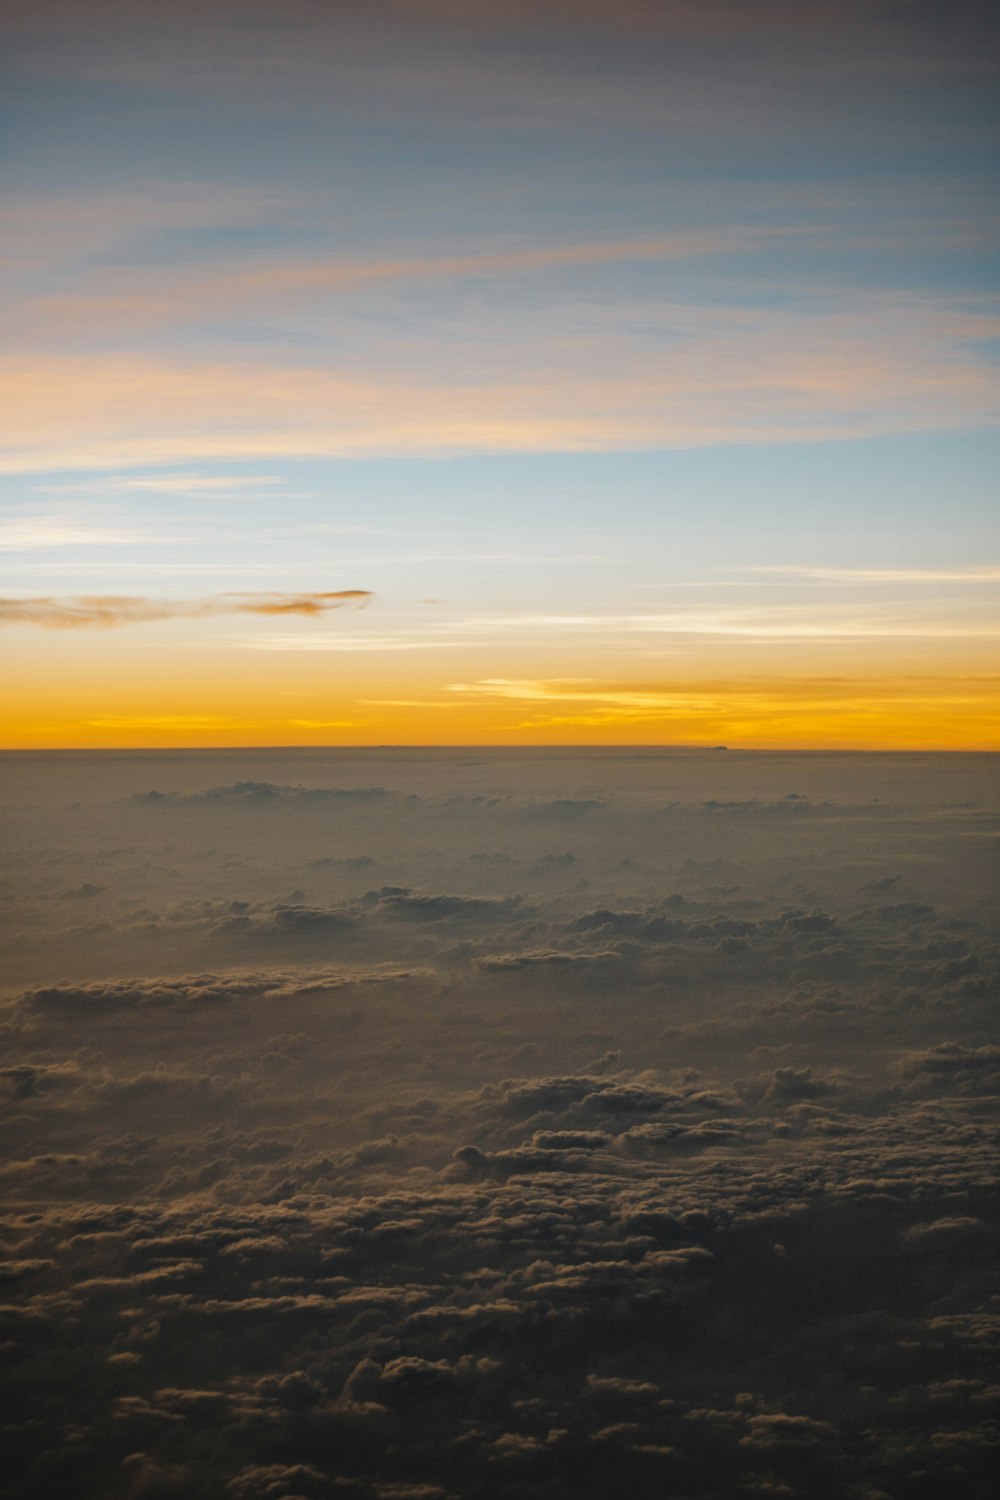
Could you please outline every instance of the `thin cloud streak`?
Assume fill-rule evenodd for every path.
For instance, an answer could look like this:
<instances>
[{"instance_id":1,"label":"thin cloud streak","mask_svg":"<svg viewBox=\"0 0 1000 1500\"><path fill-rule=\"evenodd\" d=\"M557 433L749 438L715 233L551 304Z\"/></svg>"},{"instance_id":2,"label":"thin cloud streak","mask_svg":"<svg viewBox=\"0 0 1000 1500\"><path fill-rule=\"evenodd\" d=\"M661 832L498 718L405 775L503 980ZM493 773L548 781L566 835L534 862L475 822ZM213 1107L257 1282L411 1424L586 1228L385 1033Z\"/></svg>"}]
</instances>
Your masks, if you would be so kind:
<instances>
[{"instance_id":1,"label":"thin cloud streak","mask_svg":"<svg viewBox=\"0 0 1000 1500\"><path fill-rule=\"evenodd\" d=\"M360 636L323 636L287 634L265 634L236 640L230 643L238 648L272 652L336 652L341 653L415 651L457 648L471 643L461 640L430 640L410 635Z\"/></svg>"},{"instance_id":2,"label":"thin cloud streak","mask_svg":"<svg viewBox=\"0 0 1000 1500\"><path fill-rule=\"evenodd\" d=\"M852 583L930 583L953 582L983 583L1000 582L1000 565L986 565L955 568L877 568L821 567L808 565L758 565L733 571L799 577L821 581Z\"/></svg>"},{"instance_id":3,"label":"thin cloud streak","mask_svg":"<svg viewBox=\"0 0 1000 1500\"><path fill-rule=\"evenodd\" d=\"M285 594L274 592L214 595L207 598L181 601L159 600L136 596L94 595L70 597L0 598L0 625L28 625L45 629L110 628L175 619L193 619L232 614L315 617L347 605L363 605L371 596L370 590L351 590Z\"/></svg>"},{"instance_id":4,"label":"thin cloud streak","mask_svg":"<svg viewBox=\"0 0 1000 1500\"><path fill-rule=\"evenodd\" d=\"M658 636L721 638L739 645L774 642L790 645L798 643L952 639L973 641L995 639L1000 633L1000 623L987 619L960 620L951 616L899 614L890 606L884 606L881 613L860 615L853 610L819 612L802 606L777 606L739 611L713 608L668 612L624 614L530 614L463 617L430 622L403 635L399 633L325 636L282 633L254 634L231 643L244 649L274 652L416 652L481 646L487 636L523 643L524 638L554 636L567 644L621 642Z\"/></svg>"},{"instance_id":5,"label":"thin cloud streak","mask_svg":"<svg viewBox=\"0 0 1000 1500\"><path fill-rule=\"evenodd\" d=\"M146 184L115 192L100 188L91 191L6 193L0 209L0 232L4 247L4 264L12 270L26 269L36 274L40 267L71 264L80 257L96 255L112 247L140 243L157 234L199 230L232 230L274 221L275 216L301 209L301 199L272 187L240 185L225 181L187 181L160 179L152 192Z\"/></svg>"},{"instance_id":6,"label":"thin cloud streak","mask_svg":"<svg viewBox=\"0 0 1000 1500\"><path fill-rule=\"evenodd\" d=\"M646 688L586 679L495 679L447 685L449 692L486 703L520 703L547 706L564 712L537 713L516 727L533 730L563 726L610 727L667 720L700 724L705 733L713 726L745 729L754 722L776 720L788 725L800 718L817 715L842 719L917 711L948 711L961 714L989 713L994 700L985 692L975 693L964 681L945 691L938 679L750 679Z\"/></svg>"},{"instance_id":7,"label":"thin cloud streak","mask_svg":"<svg viewBox=\"0 0 1000 1500\"><path fill-rule=\"evenodd\" d=\"M11 435L0 455L0 470L13 474L65 468L132 468L213 459L410 456L486 453L599 452L773 442L797 443L988 425L1000 407L999 372L968 353L967 340L994 335L1000 323L991 317L960 321L929 313L925 326L905 329L890 319L865 321L859 313L847 319L764 315L688 336L653 353L617 336L527 343L503 356L483 345L470 364L479 377L457 383L453 368L435 369L433 351L419 368L340 370L243 360L117 355L10 357L0 363L0 393Z\"/></svg>"},{"instance_id":8,"label":"thin cloud streak","mask_svg":"<svg viewBox=\"0 0 1000 1500\"><path fill-rule=\"evenodd\" d=\"M505 631L522 632L527 630L605 634L670 634L782 640L852 640L872 637L895 638L918 638L937 636L965 638L990 638L1000 633L1000 623L990 621L965 624L928 617L859 616L854 614L818 616L814 609L776 606L768 609L737 611L710 609L643 614L571 615L541 614L471 618L455 624L454 629L501 633Z\"/></svg>"},{"instance_id":9,"label":"thin cloud streak","mask_svg":"<svg viewBox=\"0 0 1000 1500\"><path fill-rule=\"evenodd\" d=\"M91 274L79 291L25 302L13 315L11 334L21 325L35 335L53 328L62 337L91 325L103 334L184 322L249 307L258 321L266 310L321 296L347 295L359 289L391 283L505 278L582 267L681 261L751 253L782 238L811 237L827 233L822 226L789 224L770 226L734 226L669 235L517 247L482 253L359 259L291 259L208 270L195 264L172 272L138 271Z\"/></svg>"},{"instance_id":10,"label":"thin cloud streak","mask_svg":"<svg viewBox=\"0 0 1000 1500\"><path fill-rule=\"evenodd\" d=\"M89 546L134 546L161 542L168 539L137 530L76 523L60 518L39 518L8 521L0 525L0 551L32 551L38 549Z\"/></svg>"},{"instance_id":11,"label":"thin cloud streak","mask_svg":"<svg viewBox=\"0 0 1000 1500\"><path fill-rule=\"evenodd\" d=\"M127 478L117 477L36 486L41 493L60 495L147 492L157 494L216 495L270 488L283 482L276 476L207 475L195 473L178 473L153 476Z\"/></svg>"}]
</instances>

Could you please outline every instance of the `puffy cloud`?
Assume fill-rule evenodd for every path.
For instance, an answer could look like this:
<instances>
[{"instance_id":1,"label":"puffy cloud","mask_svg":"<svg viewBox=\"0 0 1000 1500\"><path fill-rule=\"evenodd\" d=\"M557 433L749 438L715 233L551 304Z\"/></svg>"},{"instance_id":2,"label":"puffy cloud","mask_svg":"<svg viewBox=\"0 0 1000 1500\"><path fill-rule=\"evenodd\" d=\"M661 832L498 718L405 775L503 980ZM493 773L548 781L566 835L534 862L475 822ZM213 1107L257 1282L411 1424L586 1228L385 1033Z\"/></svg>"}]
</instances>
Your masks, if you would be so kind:
<instances>
[{"instance_id":1,"label":"puffy cloud","mask_svg":"<svg viewBox=\"0 0 1000 1500\"><path fill-rule=\"evenodd\" d=\"M380 910L393 917L418 922L434 922L455 918L471 918L477 922L510 920L511 916L521 914L521 904L516 897L501 900L442 894L427 895L415 894L406 889L384 888L380 891L367 893L366 900L375 902Z\"/></svg>"}]
</instances>

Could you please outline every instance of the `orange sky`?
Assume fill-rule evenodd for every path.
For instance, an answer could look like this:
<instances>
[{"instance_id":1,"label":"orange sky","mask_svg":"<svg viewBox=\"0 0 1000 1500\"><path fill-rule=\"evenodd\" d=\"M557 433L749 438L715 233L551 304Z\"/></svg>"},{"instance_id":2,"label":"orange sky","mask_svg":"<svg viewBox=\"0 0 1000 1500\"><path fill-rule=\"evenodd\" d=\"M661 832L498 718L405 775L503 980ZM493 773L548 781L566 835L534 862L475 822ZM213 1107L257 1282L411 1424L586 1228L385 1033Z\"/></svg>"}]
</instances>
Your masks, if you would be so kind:
<instances>
[{"instance_id":1,"label":"orange sky","mask_svg":"<svg viewBox=\"0 0 1000 1500\"><path fill-rule=\"evenodd\" d=\"M2 740L7 748L386 744L727 744L746 747L793 747L989 749L998 743L997 682L988 642L962 642L961 654L940 652L920 670L913 654L836 644L808 652L810 670L803 671L797 645L754 642L742 649L742 673L733 672L733 648L696 637L682 668L636 671L631 651L582 649L574 642L543 654L558 670L544 679L526 675L541 655L536 641L459 644L453 649L365 649L338 651L256 649L269 635L252 626L243 639L205 640L205 623L172 621L120 629L34 632L13 669ZM308 642L309 621L297 637Z\"/></svg>"}]
</instances>

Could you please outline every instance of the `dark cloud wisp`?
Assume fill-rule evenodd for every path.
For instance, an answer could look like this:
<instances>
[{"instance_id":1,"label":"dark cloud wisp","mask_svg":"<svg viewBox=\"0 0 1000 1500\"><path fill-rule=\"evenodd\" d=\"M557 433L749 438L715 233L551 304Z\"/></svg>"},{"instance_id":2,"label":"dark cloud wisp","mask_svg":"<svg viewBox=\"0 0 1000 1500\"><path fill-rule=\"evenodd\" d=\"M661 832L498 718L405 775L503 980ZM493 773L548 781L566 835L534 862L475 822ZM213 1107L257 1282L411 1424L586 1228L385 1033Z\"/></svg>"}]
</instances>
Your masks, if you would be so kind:
<instances>
[{"instance_id":1,"label":"dark cloud wisp","mask_svg":"<svg viewBox=\"0 0 1000 1500\"><path fill-rule=\"evenodd\" d=\"M230 614L248 614L264 616L318 616L348 605L364 605L372 596L369 590L350 589L333 591L286 593L275 591L219 594L200 599L166 600L140 596L88 595L65 597L0 598L0 625L25 624L48 629L109 628L174 619L193 619Z\"/></svg>"}]
</instances>

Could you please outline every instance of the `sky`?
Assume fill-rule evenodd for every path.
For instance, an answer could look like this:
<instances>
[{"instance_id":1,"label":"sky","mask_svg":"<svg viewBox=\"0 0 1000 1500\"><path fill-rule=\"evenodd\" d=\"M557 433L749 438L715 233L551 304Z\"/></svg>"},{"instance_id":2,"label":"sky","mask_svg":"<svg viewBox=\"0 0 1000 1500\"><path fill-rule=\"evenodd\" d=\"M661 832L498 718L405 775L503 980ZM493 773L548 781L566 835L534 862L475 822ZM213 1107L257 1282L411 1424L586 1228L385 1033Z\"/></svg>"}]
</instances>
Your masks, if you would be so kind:
<instances>
[{"instance_id":1,"label":"sky","mask_svg":"<svg viewBox=\"0 0 1000 1500\"><path fill-rule=\"evenodd\" d=\"M260 0L42 0L0 20L4 99L0 611L6 748L427 744L726 744L738 747L995 749L1000 542L996 528L998 371L996 26L987 6L879 0L616 0L371 0L364 4Z\"/></svg>"}]
</instances>

